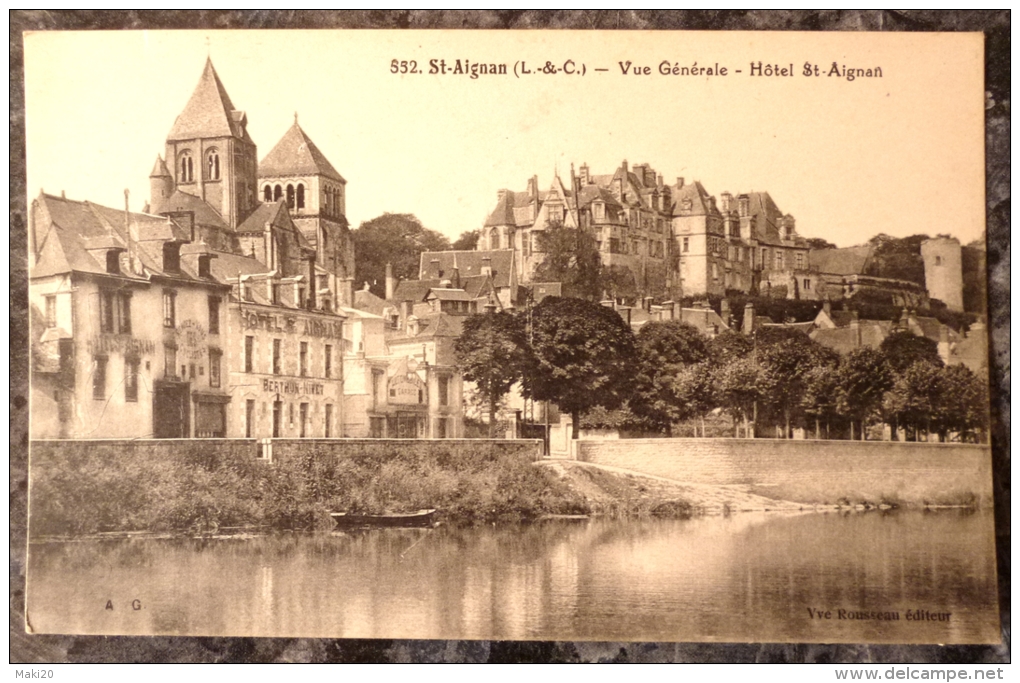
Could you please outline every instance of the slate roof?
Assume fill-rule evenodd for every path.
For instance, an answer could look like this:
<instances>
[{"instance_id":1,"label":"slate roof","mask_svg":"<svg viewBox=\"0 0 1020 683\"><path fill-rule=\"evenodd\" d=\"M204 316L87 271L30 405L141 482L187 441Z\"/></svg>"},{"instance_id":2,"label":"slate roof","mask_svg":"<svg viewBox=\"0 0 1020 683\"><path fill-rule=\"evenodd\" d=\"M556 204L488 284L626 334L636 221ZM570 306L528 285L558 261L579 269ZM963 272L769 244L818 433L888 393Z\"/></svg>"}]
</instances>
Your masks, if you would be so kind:
<instances>
[{"instance_id":1,"label":"slate roof","mask_svg":"<svg viewBox=\"0 0 1020 683\"><path fill-rule=\"evenodd\" d=\"M387 338L388 343L398 343L402 341L412 341L443 337L456 338L460 336L465 316L452 315L445 313L434 313L418 316L418 334L413 336L408 335L403 330Z\"/></svg>"},{"instance_id":2,"label":"slate roof","mask_svg":"<svg viewBox=\"0 0 1020 683\"><path fill-rule=\"evenodd\" d=\"M245 120L244 113L236 110L214 68L211 59L207 60L198 84L185 107L177 118L167 138L168 141L220 137L234 137L252 143L244 126Z\"/></svg>"},{"instance_id":3,"label":"slate roof","mask_svg":"<svg viewBox=\"0 0 1020 683\"><path fill-rule=\"evenodd\" d=\"M382 298L377 296L368 290L359 290L354 293L354 308L379 316L382 316L387 306L387 302Z\"/></svg>"},{"instance_id":4,"label":"slate roof","mask_svg":"<svg viewBox=\"0 0 1020 683\"><path fill-rule=\"evenodd\" d=\"M161 208L164 213L175 212L193 212L197 224L212 226L223 229L229 229L228 225L221 215L207 202L197 196L177 190L165 201Z\"/></svg>"},{"instance_id":5,"label":"slate roof","mask_svg":"<svg viewBox=\"0 0 1020 683\"><path fill-rule=\"evenodd\" d=\"M438 287L429 290L425 298L434 298L443 301L470 301L472 298L469 293L462 289L457 289Z\"/></svg>"},{"instance_id":6,"label":"slate roof","mask_svg":"<svg viewBox=\"0 0 1020 683\"><path fill-rule=\"evenodd\" d=\"M883 341L893 329L892 321L861 320L859 324L860 344L858 344L858 330L851 327L843 327L828 329L818 329L811 333L810 337L817 342L842 354L846 354L857 348L866 347L878 349Z\"/></svg>"},{"instance_id":7,"label":"slate roof","mask_svg":"<svg viewBox=\"0 0 1020 683\"><path fill-rule=\"evenodd\" d=\"M821 273L841 276L862 274L868 266L872 257L874 248L871 244L852 247L832 249L809 250L808 261L811 268Z\"/></svg>"},{"instance_id":8,"label":"slate roof","mask_svg":"<svg viewBox=\"0 0 1020 683\"><path fill-rule=\"evenodd\" d=\"M690 215L707 215L711 213L710 196L699 180L684 184L682 188L672 188L673 210L673 216ZM686 211L683 207L686 201L691 201L691 209ZM717 208L713 215L719 213Z\"/></svg>"},{"instance_id":9,"label":"slate roof","mask_svg":"<svg viewBox=\"0 0 1020 683\"><path fill-rule=\"evenodd\" d=\"M161 177L172 177L166 164L160 155L158 155L152 171L150 174L150 178Z\"/></svg>"},{"instance_id":10,"label":"slate roof","mask_svg":"<svg viewBox=\"0 0 1020 683\"><path fill-rule=\"evenodd\" d=\"M131 226L133 248L131 252L147 274L178 278L197 279L196 275L187 269L182 259L182 273L164 273L162 269L162 243L166 240L185 241L190 237L181 226L166 217L124 211L87 202L41 194L37 200L39 207L36 220L29 228L35 231L34 242L38 257L37 263L31 268L30 276L35 278L74 271L106 275L105 251L110 248L126 249L128 245L125 217ZM142 279L147 277L141 273L125 273L116 276Z\"/></svg>"},{"instance_id":11,"label":"slate roof","mask_svg":"<svg viewBox=\"0 0 1020 683\"><path fill-rule=\"evenodd\" d=\"M269 223L276 227L293 231L300 247L311 248L309 243L303 232L295 226L288 211L285 200L282 199L273 203L260 203L256 208L235 230L239 233L262 233L265 229L265 225Z\"/></svg>"},{"instance_id":12,"label":"slate roof","mask_svg":"<svg viewBox=\"0 0 1020 683\"><path fill-rule=\"evenodd\" d=\"M322 175L337 180L342 183L346 182L325 156L295 121L292 126L259 164L259 177Z\"/></svg>"},{"instance_id":13,"label":"slate roof","mask_svg":"<svg viewBox=\"0 0 1020 683\"><path fill-rule=\"evenodd\" d=\"M457 251L423 252L420 257L419 280L431 279L435 274L428 269L433 267L431 263L434 259L439 261L439 269L443 271L445 279L451 277L453 270L457 269L461 278L473 276L482 274L483 258L490 258L489 264L493 275L493 286L497 288L510 287L514 251L508 250L474 251Z\"/></svg>"}]
</instances>

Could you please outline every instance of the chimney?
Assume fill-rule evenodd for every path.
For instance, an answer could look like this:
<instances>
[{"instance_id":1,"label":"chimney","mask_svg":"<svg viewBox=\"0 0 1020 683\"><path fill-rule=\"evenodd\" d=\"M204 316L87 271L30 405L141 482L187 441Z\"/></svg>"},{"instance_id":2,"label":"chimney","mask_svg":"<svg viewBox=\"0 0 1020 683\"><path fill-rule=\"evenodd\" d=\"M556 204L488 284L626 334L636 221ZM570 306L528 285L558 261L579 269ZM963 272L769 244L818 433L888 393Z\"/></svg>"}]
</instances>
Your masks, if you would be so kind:
<instances>
[{"instance_id":1,"label":"chimney","mask_svg":"<svg viewBox=\"0 0 1020 683\"><path fill-rule=\"evenodd\" d=\"M459 271L459 268L455 267L454 266L451 276L450 280L452 288L457 289L461 289L461 283Z\"/></svg>"},{"instance_id":2,"label":"chimney","mask_svg":"<svg viewBox=\"0 0 1020 683\"><path fill-rule=\"evenodd\" d=\"M580 167L579 171L582 184L590 184L589 168L585 162Z\"/></svg>"},{"instance_id":3,"label":"chimney","mask_svg":"<svg viewBox=\"0 0 1020 683\"><path fill-rule=\"evenodd\" d=\"M830 300L826 299L823 303L822 309L827 316L831 318L832 313L831 304Z\"/></svg>"},{"instance_id":4,"label":"chimney","mask_svg":"<svg viewBox=\"0 0 1020 683\"><path fill-rule=\"evenodd\" d=\"M393 299L396 284L391 263L387 262L385 266L385 299L388 301Z\"/></svg>"},{"instance_id":5,"label":"chimney","mask_svg":"<svg viewBox=\"0 0 1020 683\"><path fill-rule=\"evenodd\" d=\"M482 263L480 271L482 273L480 274L492 276L491 263L491 257L485 256L481 258Z\"/></svg>"},{"instance_id":6,"label":"chimney","mask_svg":"<svg viewBox=\"0 0 1020 683\"><path fill-rule=\"evenodd\" d=\"M731 320L731 316L730 305L728 299L723 298L721 302L721 307L720 316L727 329L730 325Z\"/></svg>"},{"instance_id":7,"label":"chimney","mask_svg":"<svg viewBox=\"0 0 1020 683\"><path fill-rule=\"evenodd\" d=\"M621 164L621 168L623 172L624 176L625 176L629 173L628 164L627 160L623 160Z\"/></svg>"},{"instance_id":8,"label":"chimney","mask_svg":"<svg viewBox=\"0 0 1020 683\"><path fill-rule=\"evenodd\" d=\"M743 320L743 333L748 336L754 332L756 320L755 319L755 311L753 303L748 302L745 306Z\"/></svg>"},{"instance_id":9,"label":"chimney","mask_svg":"<svg viewBox=\"0 0 1020 683\"><path fill-rule=\"evenodd\" d=\"M401 327L405 326L408 319L411 315L413 308L413 302L408 300L400 302L400 325Z\"/></svg>"},{"instance_id":10,"label":"chimney","mask_svg":"<svg viewBox=\"0 0 1020 683\"><path fill-rule=\"evenodd\" d=\"M442 274L440 267L440 263L439 259L430 259L430 265L428 273L430 279L439 279Z\"/></svg>"},{"instance_id":11,"label":"chimney","mask_svg":"<svg viewBox=\"0 0 1020 683\"><path fill-rule=\"evenodd\" d=\"M679 189L683 188L685 184L685 180L684 177L679 177L678 175L676 183L676 187Z\"/></svg>"},{"instance_id":12,"label":"chimney","mask_svg":"<svg viewBox=\"0 0 1020 683\"><path fill-rule=\"evenodd\" d=\"M264 247L265 265L271 270L279 270L275 262L275 251L273 247L272 225L270 222L266 222L264 226L264 232L263 236L264 242Z\"/></svg>"}]
</instances>

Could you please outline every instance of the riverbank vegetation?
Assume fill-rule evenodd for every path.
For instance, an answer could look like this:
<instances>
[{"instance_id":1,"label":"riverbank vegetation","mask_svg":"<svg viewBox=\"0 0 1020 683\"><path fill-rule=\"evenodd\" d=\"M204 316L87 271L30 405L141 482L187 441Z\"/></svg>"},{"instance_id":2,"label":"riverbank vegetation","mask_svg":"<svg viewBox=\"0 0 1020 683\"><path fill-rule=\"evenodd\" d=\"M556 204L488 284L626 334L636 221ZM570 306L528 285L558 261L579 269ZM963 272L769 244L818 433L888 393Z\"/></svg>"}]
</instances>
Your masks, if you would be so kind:
<instances>
[{"instance_id":1,"label":"riverbank vegetation","mask_svg":"<svg viewBox=\"0 0 1020 683\"><path fill-rule=\"evenodd\" d=\"M110 449L95 449L33 468L29 522L34 536L71 536L107 532L207 533L235 528L298 529L329 529L331 510L376 514L436 508L441 522L459 525L505 522L525 522L550 515L689 516L694 508L682 499L629 494L633 486L603 482L599 496L589 495L555 472L519 455L446 452L432 455L396 454L391 457L323 458L312 454L272 464L241 456L208 456L209 446L196 439L174 457L142 458L135 452L118 455Z\"/></svg>"}]
</instances>

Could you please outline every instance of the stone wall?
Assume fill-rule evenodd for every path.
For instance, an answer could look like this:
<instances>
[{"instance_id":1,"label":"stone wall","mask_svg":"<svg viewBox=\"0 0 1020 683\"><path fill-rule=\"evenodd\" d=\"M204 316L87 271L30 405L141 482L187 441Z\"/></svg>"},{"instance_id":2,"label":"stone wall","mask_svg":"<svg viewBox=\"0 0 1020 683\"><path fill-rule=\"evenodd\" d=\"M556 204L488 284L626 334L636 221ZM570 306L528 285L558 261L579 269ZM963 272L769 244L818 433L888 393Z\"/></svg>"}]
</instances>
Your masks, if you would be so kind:
<instances>
[{"instance_id":1,"label":"stone wall","mask_svg":"<svg viewBox=\"0 0 1020 683\"><path fill-rule=\"evenodd\" d=\"M258 452L257 440L251 439L134 439L130 440L112 439L70 440L34 440L30 442L30 466L34 468L58 465L64 460L71 459L90 451L108 452L111 458L120 458L128 454L134 457L155 460L187 460L210 467L226 460L256 457Z\"/></svg>"},{"instance_id":2,"label":"stone wall","mask_svg":"<svg viewBox=\"0 0 1020 683\"><path fill-rule=\"evenodd\" d=\"M707 439L581 440L577 442L577 460L622 468L692 483L748 486L753 493L781 499L812 503L834 503L841 499L896 502L906 504L975 502L990 507L992 497L991 456L989 446L964 444L751 439Z\"/></svg>"}]
</instances>

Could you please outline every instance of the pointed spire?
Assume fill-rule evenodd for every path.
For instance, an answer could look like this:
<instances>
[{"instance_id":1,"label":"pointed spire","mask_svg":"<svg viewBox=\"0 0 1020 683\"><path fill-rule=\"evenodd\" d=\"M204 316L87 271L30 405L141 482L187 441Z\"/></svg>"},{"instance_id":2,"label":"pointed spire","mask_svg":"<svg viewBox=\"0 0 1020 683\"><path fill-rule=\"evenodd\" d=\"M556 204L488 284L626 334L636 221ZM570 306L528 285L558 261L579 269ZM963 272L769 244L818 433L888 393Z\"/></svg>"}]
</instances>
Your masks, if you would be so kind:
<instances>
[{"instance_id":1,"label":"pointed spire","mask_svg":"<svg viewBox=\"0 0 1020 683\"><path fill-rule=\"evenodd\" d=\"M181 114L177 118L168 136L167 141L223 136L242 137L242 132L235 130L234 119L241 116L233 116L236 110L216 72L211 60L208 56L206 63L198 84Z\"/></svg>"},{"instance_id":2,"label":"pointed spire","mask_svg":"<svg viewBox=\"0 0 1020 683\"><path fill-rule=\"evenodd\" d=\"M152 171L150 174L150 178L163 177L172 177L161 155L157 155L157 159L155 163Z\"/></svg>"},{"instance_id":3,"label":"pointed spire","mask_svg":"<svg viewBox=\"0 0 1020 683\"><path fill-rule=\"evenodd\" d=\"M260 178L295 175L321 175L345 182L326 157L298 124L295 112L295 122L279 141L261 161L258 166Z\"/></svg>"}]
</instances>

